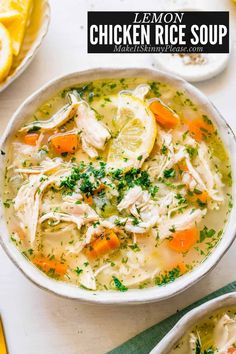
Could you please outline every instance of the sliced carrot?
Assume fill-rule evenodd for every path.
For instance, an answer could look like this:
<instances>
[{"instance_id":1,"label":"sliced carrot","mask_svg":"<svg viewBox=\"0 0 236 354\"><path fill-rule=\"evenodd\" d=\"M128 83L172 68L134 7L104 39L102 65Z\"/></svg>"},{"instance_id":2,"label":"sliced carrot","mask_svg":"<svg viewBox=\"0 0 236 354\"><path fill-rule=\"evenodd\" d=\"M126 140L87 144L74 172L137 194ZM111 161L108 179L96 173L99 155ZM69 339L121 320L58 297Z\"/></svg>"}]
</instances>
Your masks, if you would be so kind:
<instances>
[{"instance_id":1,"label":"sliced carrot","mask_svg":"<svg viewBox=\"0 0 236 354\"><path fill-rule=\"evenodd\" d=\"M24 137L24 141L25 143L26 144L30 145L35 146L39 137L39 134L35 133L30 133L28 135L27 133Z\"/></svg>"},{"instance_id":2,"label":"sliced carrot","mask_svg":"<svg viewBox=\"0 0 236 354\"><path fill-rule=\"evenodd\" d=\"M156 100L152 102L149 107L150 109L153 113L154 114L157 121L161 126L168 129L173 128L174 128L179 124L180 120L178 115L171 109L162 102L160 100Z\"/></svg>"},{"instance_id":3,"label":"sliced carrot","mask_svg":"<svg viewBox=\"0 0 236 354\"><path fill-rule=\"evenodd\" d=\"M85 194L84 193L83 198L84 202L90 205L90 207L93 203L93 198L90 194L90 196L88 196Z\"/></svg>"},{"instance_id":4,"label":"sliced carrot","mask_svg":"<svg viewBox=\"0 0 236 354\"><path fill-rule=\"evenodd\" d=\"M169 271L170 271L176 268L179 268L181 274L183 274L187 272L186 264L183 262L177 262L179 263L175 263L171 265L171 267L166 270Z\"/></svg>"},{"instance_id":5,"label":"sliced carrot","mask_svg":"<svg viewBox=\"0 0 236 354\"><path fill-rule=\"evenodd\" d=\"M106 188L106 185L102 183L101 183L99 187L93 192L95 193L99 193Z\"/></svg>"},{"instance_id":6,"label":"sliced carrot","mask_svg":"<svg viewBox=\"0 0 236 354\"><path fill-rule=\"evenodd\" d=\"M180 269L181 274L183 274L187 272L187 268L185 263L183 262L181 262L177 264L176 267Z\"/></svg>"},{"instance_id":7,"label":"sliced carrot","mask_svg":"<svg viewBox=\"0 0 236 354\"><path fill-rule=\"evenodd\" d=\"M77 150L78 146L78 138L76 134L65 134L61 135L57 135L51 138L51 143L54 149L58 154L65 153L73 153Z\"/></svg>"},{"instance_id":8,"label":"sliced carrot","mask_svg":"<svg viewBox=\"0 0 236 354\"><path fill-rule=\"evenodd\" d=\"M57 274L62 276L65 275L65 274L67 270L67 265L60 262L59 261L51 260L47 258L42 256L43 257L36 257L32 259L32 262L43 271L46 273L47 273L51 270L55 272Z\"/></svg>"},{"instance_id":9,"label":"sliced carrot","mask_svg":"<svg viewBox=\"0 0 236 354\"><path fill-rule=\"evenodd\" d=\"M193 201L196 202L200 201L202 203L206 204L208 200L209 196L207 192L208 191L203 191L200 193L195 193L189 198Z\"/></svg>"},{"instance_id":10,"label":"sliced carrot","mask_svg":"<svg viewBox=\"0 0 236 354\"><path fill-rule=\"evenodd\" d=\"M188 168L185 160L183 160L179 162L178 165L179 169L184 172L187 172L188 170Z\"/></svg>"},{"instance_id":11,"label":"sliced carrot","mask_svg":"<svg viewBox=\"0 0 236 354\"><path fill-rule=\"evenodd\" d=\"M87 247L86 252L86 253L89 258L96 258L100 257L109 252L119 247L120 245L120 241L115 232L114 231L109 229L110 230L107 230Z\"/></svg>"},{"instance_id":12,"label":"sliced carrot","mask_svg":"<svg viewBox=\"0 0 236 354\"><path fill-rule=\"evenodd\" d=\"M173 238L169 241L168 242L168 246L174 251L183 253L188 251L197 241L199 237L199 235L197 227L195 225L195 227L182 231L178 231L174 233L173 234Z\"/></svg>"},{"instance_id":13,"label":"sliced carrot","mask_svg":"<svg viewBox=\"0 0 236 354\"><path fill-rule=\"evenodd\" d=\"M212 123L206 121L202 118L196 118L196 119L189 121L191 120L185 120L186 125L187 125L189 130L191 134L198 142L202 141L204 136L206 136L206 134L210 134L214 132L214 127Z\"/></svg>"},{"instance_id":14,"label":"sliced carrot","mask_svg":"<svg viewBox=\"0 0 236 354\"><path fill-rule=\"evenodd\" d=\"M228 349L228 354L235 354L236 352L236 348L234 347L232 347Z\"/></svg>"}]
</instances>

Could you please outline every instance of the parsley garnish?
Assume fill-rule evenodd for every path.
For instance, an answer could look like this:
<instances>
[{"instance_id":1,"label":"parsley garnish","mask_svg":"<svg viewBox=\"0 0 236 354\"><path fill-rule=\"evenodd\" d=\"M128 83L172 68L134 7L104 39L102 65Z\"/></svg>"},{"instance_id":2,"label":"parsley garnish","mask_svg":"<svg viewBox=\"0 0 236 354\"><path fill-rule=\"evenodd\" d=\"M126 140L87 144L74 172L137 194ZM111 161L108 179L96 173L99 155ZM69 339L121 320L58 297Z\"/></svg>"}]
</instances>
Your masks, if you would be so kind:
<instances>
[{"instance_id":1,"label":"parsley garnish","mask_svg":"<svg viewBox=\"0 0 236 354\"><path fill-rule=\"evenodd\" d=\"M78 267L75 269L75 273L76 271L77 275L80 275L83 271L84 270Z\"/></svg>"},{"instance_id":2,"label":"parsley garnish","mask_svg":"<svg viewBox=\"0 0 236 354\"><path fill-rule=\"evenodd\" d=\"M214 229L208 229L205 225L204 227L200 232L200 242L203 242L206 238L210 238L214 236L216 232Z\"/></svg>"},{"instance_id":3,"label":"parsley garnish","mask_svg":"<svg viewBox=\"0 0 236 354\"><path fill-rule=\"evenodd\" d=\"M170 169L164 170L164 177L167 178L171 178L175 177L176 173L174 169L172 168Z\"/></svg>"},{"instance_id":4,"label":"parsley garnish","mask_svg":"<svg viewBox=\"0 0 236 354\"><path fill-rule=\"evenodd\" d=\"M186 145L186 150L191 158L195 158L197 156L198 152L199 151L195 148L189 145L187 147Z\"/></svg>"},{"instance_id":5,"label":"parsley garnish","mask_svg":"<svg viewBox=\"0 0 236 354\"><path fill-rule=\"evenodd\" d=\"M117 289L118 290L122 292L124 292L128 290L128 288L122 284L122 283L117 277L113 276L112 276L114 283L114 284Z\"/></svg>"},{"instance_id":6,"label":"parsley garnish","mask_svg":"<svg viewBox=\"0 0 236 354\"><path fill-rule=\"evenodd\" d=\"M181 275L181 272L179 267L178 266L169 271L167 271L155 278L155 284L159 286L162 286L171 282L172 282Z\"/></svg>"},{"instance_id":7,"label":"parsley garnish","mask_svg":"<svg viewBox=\"0 0 236 354\"><path fill-rule=\"evenodd\" d=\"M28 133L39 131L41 128L38 126L37 125L33 125L33 127L28 130Z\"/></svg>"}]
</instances>

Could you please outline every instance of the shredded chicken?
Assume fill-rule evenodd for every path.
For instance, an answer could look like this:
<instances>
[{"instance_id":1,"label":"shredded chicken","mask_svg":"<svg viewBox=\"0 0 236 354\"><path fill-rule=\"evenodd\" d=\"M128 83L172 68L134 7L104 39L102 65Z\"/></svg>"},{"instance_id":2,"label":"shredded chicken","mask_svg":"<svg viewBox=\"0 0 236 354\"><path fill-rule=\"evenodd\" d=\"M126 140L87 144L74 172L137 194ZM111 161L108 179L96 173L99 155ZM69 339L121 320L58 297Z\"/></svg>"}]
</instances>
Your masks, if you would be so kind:
<instances>
[{"instance_id":1,"label":"shredded chicken","mask_svg":"<svg viewBox=\"0 0 236 354\"><path fill-rule=\"evenodd\" d=\"M65 170L61 170L49 177L45 175L41 174L35 175L30 175L28 181L21 186L14 201L14 207L17 215L21 223L22 228L24 229L29 238L31 245L33 245L35 240L39 213L41 202L42 197L46 189L51 185L59 186L61 177L65 172Z\"/></svg>"},{"instance_id":2,"label":"shredded chicken","mask_svg":"<svg viewBox=\"0 0 236 354\"><path fill-rule=\"evenodd\" d=\"M67 222L71 222L76 224L78 229L79 229L84 225L91 222L95 221L99 218L97 214L89 205L85 203L77 204L67 202L63 202L61 206L61 208L62 212L50 212L45 214L40 217L39 222L41 223L45 221L45 220L52 219L58 222L64 221Z\"/></svg>"},{"instance_id":3,"label":"shredded chicken","mask_svg":"<svg viewBox=\"0 0 236 354\"><path fill-rule=\"evenodd\" d=\"M39 128L43 131L47 131L61 126L71 119L75 116L77 108L79 104L79 102L76 97L71 104L67 104L63 107L54 115L48 120L44 121L34 121L24 126L19 130L21 133L26 132L35 127ZM73 94L72 93L71 98L73 98Z\"/></svg>"},{"instance_id":4,"label":"shredded chicken","mask_svg":"<svg viewBox=\"0 0 236 354\"><path fill-rule=\"evenodd\" d=\"M42 161L41 165L37 166L32 166L29 168L18 168L14 170L18 173L33 174L46 174L50 172L52 172L60 166L62 165L63 161L61 158L49 159L51 158L47 158L43 161Z\"/></svg>"},{"instance_id":5,"label":"shredded chicken","mask_svg":"<svg viewBox=\"0 0 236 354\"><path fill-rule=\"evenodd\" d=\"M145 97L150 90L150 86L146 84L141 84L139 85L134 89L132 93L133 93L133 95L142 100L144 100Z\"/></svg>"},{"instance_id":6,"label":"shredded chicken","mask_svg":"<svg viewBox=\"0 0 236 354\"><path fill-rule=\"evenodd\" d=\"M142 233L146 231L152 227L155 226L159 219L158 209L157 207L150 198L150 194L146 191L143 191L141 187L137 186L130 189L126 194L122 201L117 206L118 210L121 211L125 209L135 217L139 220L138 225L133 225L133 220L128 219L126 226L126 230L131 232Z\"/></svg>"},{"instance_id":7,"label":"shredded chicken","mask_svg":"<svg viewBox=\"0 0 236 354\"><path fill-rule=\"evenodd\" d=\"M81 133L80 134L82 142L82 147L85 152L92 158L98 156L97 150L103 150L107 141L109 140L111 136L107 128L101 123L96 119L95 111L90 108L88 104L83 100L79 105L77 109L76 124Z\"/></svg>"},{"instance_id":8,"label":"shredded chicken","mask_svg":"<svg viewBox=\"0 0 236 354\"><path fill-rule=\"evenodd\" d=\"M226 314L225 313L217 323L214 329L213 337L215 346L217 349L216 353L219 354L223 354L228 353L228 349L234 344L236 343L236 319L234 319L230 317Z\"/></svg>"},{"instance_id":9,"label":"shredded chicken","mask_svg":"<svg viewBox=\"0 0 236 354\"><path fill-rule=\"evenodd\" d=\"M187 208L183 213L171 218L167 220L165 218L165 222L160 222L159 226L158 227L159 233L159 237L162 239L171 236L172 232L173 229L177 231L184 230L188 229L194 226L195 224L200 222L202 218L206 215L207 210L206 209L200 210L202 209L195 209Z\"/></svg>"}]
</instances>

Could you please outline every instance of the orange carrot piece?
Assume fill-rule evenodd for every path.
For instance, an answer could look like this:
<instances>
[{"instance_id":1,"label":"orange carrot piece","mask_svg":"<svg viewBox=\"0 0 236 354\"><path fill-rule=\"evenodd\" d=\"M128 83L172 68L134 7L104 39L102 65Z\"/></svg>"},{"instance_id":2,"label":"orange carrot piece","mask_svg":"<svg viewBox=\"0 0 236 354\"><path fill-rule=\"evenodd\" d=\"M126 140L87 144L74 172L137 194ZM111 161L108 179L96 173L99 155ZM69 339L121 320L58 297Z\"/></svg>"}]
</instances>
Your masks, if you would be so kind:
<instances>
[{"instance_id":1,"label":"orange carrot piece","mask_svg":"<svg viewBox=\"0 0 236 354\"><path fill-rule=\"evenodd\" d=\"M214 128L213 124L209 123L201 118L197 118L191 121L185 120L186 125L187 125L190 132L193 137L199 142L203 140L204 135L213 133L214 132Z\"/></svg>"},{"instance_id":2,"label":"orange carrot piece","mask_svg":"<svg viewBox=\"0 0 236 354\"><path fill-rule=\"evenodd\" d=\"M85 194L84 193L83 198L84 202L90 205L90 207L93 203L93 198L90 194L90 196L88 196Z\"/></svg>"},{"instance_id":3,"label":"orange carrot piece","mask_svg":"<svg viewBox=\"0 0 236 354\"><path fill-rule=\"evenodd\" d=\"M167 267L167 271L170 271L176 268L179 268L181 274L183 274L187 272L187 268L185 263L183 262L179 262L171 264L171 266L169 267Z\"/></svg>"},{"instance_id":4,"label":"orange carrot piece","mask_svg":"<svg viewBox=\"0 0 236 354\"><path fill-rule=\"evenodd\" d=\"M77 150L78 144L78 138L76 134L66 134L62 135L58 135L51 138L51 143L56 153L60 154L63 153L73 153Z\"/></svg>"},{"instance_id":5,"label":"orange carrot piece","mask_svg":"<svg viewBox=\"0 0 236 354\"><path fill-rule=\"evenodd\" d=\"M188 168L185 160L183 160L179 162L178 165L179 169L184 172L187 172L188 170Z\"/></svg>"},{"instance_id":6,"label":"orange carrot piece","mask_svg":"<svg viewBox=\"0 0 236 354\"><path fill-rule=\"evenodd\" d=\"M165 104L158 100L156 100L152 102L149 107L153 114L154 114L157 121L161 126L168 129L173 128L174 128L179 124L180 120L178 115L171 109L165 105Z\"/></svg>"},{"instance_id":7,"label":"orange carrot piece","mask_svg":"<svg viewBox=\"0 0 236 354\"><path fill-rule=\"evenodd\" d=\"M177 266L180 270L181 274L183 274L187 272L187 268L185 263L183 262L181 262L177 264Z\"/></svg>"},{"instance_id":8,"label":"orange carrot piece","mask_svg":"<svg viewBox=\"0 0 236 354\"><path fill-rule=\"evenodd\" d=\"M90 244L87 248L86 253L89 258L97 258L102 256L110 251L114 250L120 246L120 241L116 234L113 230L106 230L102 235Z\"/></svg>"},{"instance_id":9,"label":"orange carrot piece","mask_svg":"<svg viewBox=\"0 0 236 354\"><path fill-rule=\"evenodd\" d=\"M32 259L32 262L43 271L46 273L47 273L51 270L52 270L57 274L62 276L65 275L65 274L67 270L67 265L60 262L59 261L51 260L47 258L42 256L43 257L36 257Z\"/></svg>"},{"instance_id":10,"label":"orange carrot piece","mask_svg":"<svg viewBox=\"0 0 236 354\"><path fill-rule=\"evenodd\" d=\"M236 354L236 348L234 347L232 347L228 349L228 354Z\"/></svg>"},{"instance_id":11,"label":"orange carrot piece","mask_svg":"<svg viewBox=\"0 0 236 354\"><path fill-rule=\"evenodd\" d=\"M196 226L188 230L178 231L173 234L173 238L169 241L168 242L168 246L173 250L177 252L181 252L182 253L186 252L197 242L199 235L197 227Z\"/></svg>"},{"instance_id":12,"label":"orange carrot piece","mask_svg":"<svg viewBox=\"0 0 236 354\"><path fill-rule=\"evenodd\" d=\"M35 146L37 142L39 135L40 134L34 133L28 133L30 134L26 134L24 137L24 143L30 145Z\"/></svg>"},{"instance_id":13,"label":"orange carrot piece","mask_svg":"<svg viewBox=\"0 0 236 354\"><path fill-rule=\"evenodd\" d=\"M193 196L191 196L192 201L196 202L199 201L205 204L207 203L209 196L207 192L208 191L202 191L202 193L196 194L195 192Z\"/></svg>"},{"instance_id":14,"label":"orange carrot piece","mask_svg":"<svg viewBox=\"0 0 236 354\"><path fill-rule=\"evenodd\" d=\"M105 189L106 187L106 185L102 183L101 183L99 187L94 191L94 193L98 193Z\"/></svg>"}]
</instances>

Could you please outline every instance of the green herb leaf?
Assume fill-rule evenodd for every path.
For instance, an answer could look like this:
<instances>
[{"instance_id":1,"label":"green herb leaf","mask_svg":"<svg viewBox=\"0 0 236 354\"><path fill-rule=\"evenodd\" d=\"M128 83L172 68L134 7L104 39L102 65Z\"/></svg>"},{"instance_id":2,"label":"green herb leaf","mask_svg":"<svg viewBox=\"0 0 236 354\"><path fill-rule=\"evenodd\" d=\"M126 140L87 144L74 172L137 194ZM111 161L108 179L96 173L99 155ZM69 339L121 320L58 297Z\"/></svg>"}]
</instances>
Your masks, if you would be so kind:
<instances>
[{"instance_id":1,"label":"green herb leaf","mask_svg":"<svg viewBox=\"0 0 236 354\"><path fill-rule=\"evenodd\" d=\"M205 239L213 237L216 233L217 232L213 229L208 229L205 225L204 227L200 232L200 242L203 242Z\"/></svg>"},{"instance_id":2,"label":"green herb leaf","mask_svg":"<svg viewBox=\"0 0 236 354\"><path fill-rule=\"evenodd\" d=\"M167 178L171 178L175 177L176 173L174 169L172 168L170 169L164 170L164 177Z\"/></svg>"},{"instance_id":3,"label":"green herb leaf","mask_svg":"<svg viewBox=\"0 0 236 354\"><path fill-rule=\"evenodd\" d=\"M113 276L112 276L114 283L114 284L117 289L118 290L122 292L124 292L128 290L129 289L122 284L122 283L117 277Z\"/></svg>"},{"instance_id":4,"label":"green herb leaf","mask_svg":"<svg viewBox=\"0 0 236 354\"><path fill-rule=\"evenodd\" d=\"M75 273L76 271L77 275L80 275L83 271L84 270L78 267L75 269Z\"/></svg>"}]
</instances>

